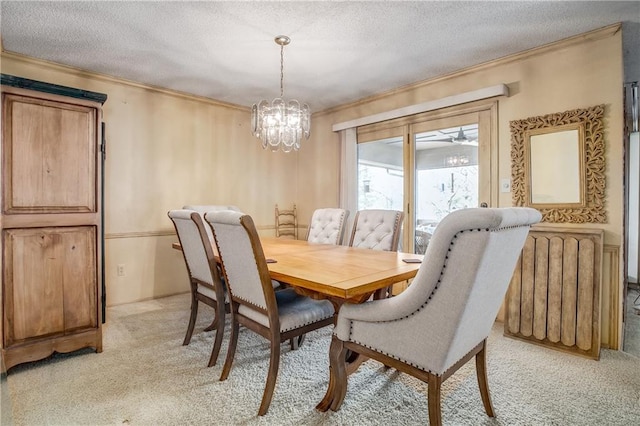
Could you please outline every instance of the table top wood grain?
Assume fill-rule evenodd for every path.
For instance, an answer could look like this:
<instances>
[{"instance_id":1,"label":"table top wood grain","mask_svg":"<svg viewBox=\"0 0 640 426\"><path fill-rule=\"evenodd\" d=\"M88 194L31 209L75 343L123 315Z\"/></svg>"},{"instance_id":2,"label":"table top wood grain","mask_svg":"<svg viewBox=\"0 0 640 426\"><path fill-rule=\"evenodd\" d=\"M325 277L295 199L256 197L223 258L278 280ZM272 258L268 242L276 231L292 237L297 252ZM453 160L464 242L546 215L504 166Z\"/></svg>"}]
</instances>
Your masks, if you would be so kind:
<instances>
[{"instance_id":1,"label":"table top wood grain","mask_svg":"<svg viewBox=\"0 0 640 426\"><path fill-rule=\"evenodd\" d=\"M343 246L310 244L303 241L304 245L299 245L300 241L288 244L270 239L261 239L266 257L277 261L268 265L272 279L324 295L336 297L347 300L356 298L388 286L415 277L420 264L402 262L406 258L421 258L422 256L413 254L362 249ZM294 246L297 250L285 251Z\"/></svg>"}]
</instances>

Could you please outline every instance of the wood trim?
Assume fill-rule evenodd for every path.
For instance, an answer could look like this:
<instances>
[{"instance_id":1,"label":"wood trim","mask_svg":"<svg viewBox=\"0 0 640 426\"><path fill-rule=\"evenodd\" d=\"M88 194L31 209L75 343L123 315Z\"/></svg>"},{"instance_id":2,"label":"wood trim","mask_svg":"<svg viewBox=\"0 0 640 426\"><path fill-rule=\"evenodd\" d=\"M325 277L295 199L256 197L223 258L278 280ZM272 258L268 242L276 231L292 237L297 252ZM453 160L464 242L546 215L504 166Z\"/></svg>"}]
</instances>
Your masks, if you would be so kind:
<instances>
[{"instance_id":1,"label":"wood trim","mask_svg":"<svg viewBox=\"0 0 640 426\"><path fill-rule=\"evenodd\" d=\"M620 350L620 335L622 327L622 322L620 304L621 306L620 281L620 249L619 245L612 245L604 244L604 260L608 258L609 271L609 275L604 278L605 289L609 292L609 313L608 318L609 324L609 337L608 342L603 342L603 346L613 350ZM608 264L605 260L604 264Z\"/></svg>"},{"instance_id":2,"label":"wood trim","mask_svg":"<svg viewBox=\"0 0 640 426\"><path fill-rule=\"evenodd\" d=\"M99 321L95 329L86 330L66 335L38 339L30 342L2 349L2 355L4 358L5 368L8 370L15 365L26 362L36 361L47 357L55 352L62 353L66 353L87 347L93 347L98 353L102 352L102 332L101 327L102 323Z\"/></svg>"},{"instance_id":3,"label":"wood trim","mask_svg":"<svg viewBox=\"0 0 640 426\"><path fill-rule=\"evenodd\" d=\"M95 212L89 213L64 213L56 214L52 213L34 214L26 214L2 215L2 228L19 228L42 227L72 226L100 225L100 214Z\"/></svg>"},{"instance_id":4,"label":"wood trim","mask_svg":"<svg viewBox=\"0 0 640 426\"><path fill-rule=\"evenodd\" d=\"M250 108L231 103L227 103L209 98L198 96L141 83L85 70L78 68L27 56L16 53L2 50L2 56L26 63L61 71L67 73L71 73L73 76L86 78L110 83L119 84L159 93L183 99L201 102L212 105L250 112Z\"/></svg>"},{"instance_id":5,"label":"wood trim","mask_svg":"<svg viewBox=\"0 0 640 426\"><path fill-rule=\"evenodd\" d=\"M135 238L157 237L170 236L176 236L175 230L171 229L162 229L164 230L150 231L134 231L130 232L110 233L105 234L105 239L112 239ZM266 226L260 226L256 227L257 231L275 230L275 225L268 225Z\"/></svg>"},{"instance_id":6,"label":"wood trim","mask_svg":"<svg viewBox=\"0 0 640 426\"><path fill-rule=\"evenodd\" d=\"M459 70L440 76L403 86L346 104L341 105L323 110L313 114L315 116L335 113L362 105L371 103L397 94L415 90L445 81L471 74L498 66L504 65L548 53L564 49L588 41L594 41L610 37L621 31L622 23L616 23L611 25L541 46L530 49L507 56Z\"/></svg>"},{"instance_id":7,"label":"wood trim","mask_svg":"<svg viewBox=\"0 0 640 426\"><path fill-rule=\"evenodd\" d=\"M96 109L96 124L102 120L102 105L97 101L89 99L83 99L73 98L59 94L47 93L45 99L43 92L38 92L34 90L30 90L25 88L15 87L3 84L1 87L2 89L2 94L11 94L17 96L38 100L43 100L47 102L62 103L68 108L76 109L75 108L87 107Z\"/></svg>"},{"instance_id":8,"label":"wood trim","mask_svg":"<svg viewBox=\"0 0 640 426\"><path fill-rule=\"evenodd\" d=\"M618 23L608 26L517 53L501 58L470 67L437 77L406 85L350 103L337 106L313 113L312 117L334 113L361 105L370 103L397 94L427 86L497 66L508 64L516 61L559 50L587 41L594 41L613 36L621 30L622 24ZM77 76L96 80L125 85L189 100L193 100L219 106L245 111L249 111L250 107L245 107L235 104L218 101L208 98L192 95L155 86L148 85L103 74L92 72L75 67L35 58L7 51L2 48L1 55L15 60L66 72L70 72Z\"/></svg>"},{"instance_id":9,"label":"wood trim","mask_svg":"<svg viewBox=\"0 0 640 426\"><path fill-rule=\"evenodd\" d=\"M335 124L331 127L334 132L344 130L348 128L354 128L366 125L395 119L454 106L500 96L509 96L509 90L506 84L501 84L493 86L487 87L442 98L408 106L363 117Z\"/></svg>"},{"instance_id":10,"label":"wood trim","mask_svg":"<svg viewBox=\"0 0 640 426\"><path fill-rule=\"evenodd\" d=\"M103 104L107 99L107 95L102 93L95 92L59 85L49 83L25 78L6 74L0 74L0 83L4 85L41 92L69 97L82 100L91 100Z\"/></svg>"},{"instance_id":11,"label":"wood trim","mask_svg":"<svg viewBox=\"0 0 640 426\"><path fill-rule=\"evenodd\" d=\"M373 132L378 132L389 128L398 127L406 125L416 125L424 122L458 117L469 114L478 113L491 110L493 113L497 112L498 101L495 99L485 99L465 104L452 106L447 108L422 113L411 116L403 117L383 122L374 123L357 129L358 139L358 143L360 143L361 134ZM495 125L497 130L498 123L496 114ZM409 132L407 129L402 132Z\"/></svg>"},{"instance_id":12,"label":"wood trim","mask_svg":"<svg viewBox=\"0 0 640 426\"><path fill-rule=\"evenodd\" d=\"M151 231L131 232L113 233L105 234L105 239L111 239L134 238L156 237L167 236L176 236L175 230L166 229L168 230Z\"/></svg>"}]
</instances>

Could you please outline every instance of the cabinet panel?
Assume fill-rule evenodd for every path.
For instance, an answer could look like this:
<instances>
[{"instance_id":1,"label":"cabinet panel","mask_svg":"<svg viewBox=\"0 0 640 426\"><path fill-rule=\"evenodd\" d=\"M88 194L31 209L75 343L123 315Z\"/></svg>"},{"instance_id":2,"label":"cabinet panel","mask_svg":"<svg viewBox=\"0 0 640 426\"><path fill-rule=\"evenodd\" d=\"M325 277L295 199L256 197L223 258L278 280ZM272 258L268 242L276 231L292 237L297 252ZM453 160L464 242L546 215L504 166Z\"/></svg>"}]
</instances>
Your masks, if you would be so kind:
<instances>
[{"instance_id":1,"label":"cabinet panel","mask_svg":"<svg viewBox=\"0 0 640 426\"><path fill-rule=\"evenodd\" d=\"M5 128L4 139L4 182L3 189L5 213L21 213L96 212L96 110L92 108L20 96L6 95L4 99Z\"/></svg>"},{"instance_id":2,"label":"cabinet panel","mask_svg":"<svg viewBox=\"0 0 640 426\"><path fill-rule=\"evenodd\" d=\"M8 230L3 233L5 252L5 276L3 282L5 298L5 311L8 322L5 326L5 345L9 346L15 342L34 337L44 336L64 331L62 280L62 271L60 235L37 229L28 229L24 230Z\"/></svg>"},{"instance_id":3,"label":"cabinet panel","mask_svg":"<svg viewBox=\"0 0 640 426\"><path fill-rule=\"evenodd\" d=\"M71 227L69 228L39 228L6 230L3 235L5 248L5 274L4 281L6 322L5 327L5 347L29 339L68 332L82 328L97 328L97 271L95 246L96 242L95 227Z\"/></svg>"},{"instance_id":4,"label":"cabinet panel","mask_svg":"<svg viewBox=\"0 0 640 426\"><path fill-rule=\"evenodd\" d=\"M64 327L67 332L83 328L97 328L97 262L95 249L97 242L95 227L79 227L68 230L63 233L63 261Z\"/></svg>"}]
</instances>

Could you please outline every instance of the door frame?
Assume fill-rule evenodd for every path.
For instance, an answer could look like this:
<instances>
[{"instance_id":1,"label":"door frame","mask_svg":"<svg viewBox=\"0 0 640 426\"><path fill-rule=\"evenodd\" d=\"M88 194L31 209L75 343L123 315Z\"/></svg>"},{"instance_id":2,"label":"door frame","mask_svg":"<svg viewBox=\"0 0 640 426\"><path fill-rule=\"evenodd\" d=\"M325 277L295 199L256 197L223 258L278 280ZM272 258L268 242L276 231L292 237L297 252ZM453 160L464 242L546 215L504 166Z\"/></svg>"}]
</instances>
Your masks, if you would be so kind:
<instances>
[{"instance_id":1,"label":"door frame","mask_svg":"<svg viewBox=\"0 0 640 426\"><path fill-rule=\"evenodd\" d=\"M478 163L483 171L480 175L479 186L479 203L487 203L488 207L498 206L499 188L498 145L498 99L472 102L371 124L357 128L357 143L364 143L374 140L403 135L403 146L409 149L403 149L403 166L405 171L404 188L404 206L405 220L403 228L402 245L406 250L413 249L413 240L412 236L414 231L413 214L411 206L415 201L415 157L413 153L412 128L422 123L431 121L449 119L459 116L477 114L478 118L478 133L482 135L483 141L478 147Z\"/></svg>"}]
</instances>

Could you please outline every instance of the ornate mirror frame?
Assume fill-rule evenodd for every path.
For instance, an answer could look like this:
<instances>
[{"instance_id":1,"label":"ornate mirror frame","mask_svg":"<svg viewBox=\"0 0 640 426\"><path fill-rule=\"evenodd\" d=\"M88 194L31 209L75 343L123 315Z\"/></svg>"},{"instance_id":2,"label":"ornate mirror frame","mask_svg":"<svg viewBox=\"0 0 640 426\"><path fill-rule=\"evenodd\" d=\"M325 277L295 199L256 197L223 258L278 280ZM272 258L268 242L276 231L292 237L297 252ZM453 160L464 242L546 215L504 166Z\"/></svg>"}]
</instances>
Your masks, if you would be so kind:
<instances>
[{"instance_id":1,"label":"ornate mirror frame","mask_svg":"<svg viewBox=\"0 0 640 426\"><path fill-rule=\"evenodd\" d=\"M607 223L607 217L605 207L605 149L603 125L604 104L593 107L534 117L510 122L511 138L511 151L512 197L514 206L528 206L538 209L543 215L542 222L573 223ZM577 130L578 138L578 160L579 200L567 202L537 203L532 202L532 175L537 166L531 162L531 136L543 135L552 137L554 133L564 132Z\"/></svg>"}]
</instances>

